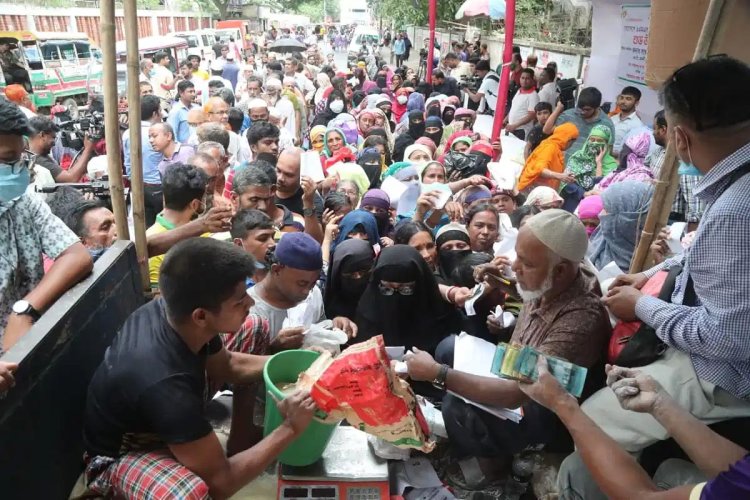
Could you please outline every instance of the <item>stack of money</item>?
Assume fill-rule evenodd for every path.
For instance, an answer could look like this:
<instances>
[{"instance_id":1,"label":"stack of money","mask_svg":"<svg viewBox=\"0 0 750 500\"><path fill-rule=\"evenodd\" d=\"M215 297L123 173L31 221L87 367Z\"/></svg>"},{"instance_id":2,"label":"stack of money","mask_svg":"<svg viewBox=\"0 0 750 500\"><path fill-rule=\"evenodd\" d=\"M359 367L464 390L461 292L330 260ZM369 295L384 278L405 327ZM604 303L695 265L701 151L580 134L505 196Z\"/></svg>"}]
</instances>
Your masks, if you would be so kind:
<instances>
[{"instance_id":1,"label":"stack of money","mask_svg":"<svg viewBox=\"0 0 750 500\"><path fill-rule=\"evenodd\" d=\"M528 345L500 343L497 347L493 361L491 372L502 378L515 380L534 381L538 380L537 361L541 354L534 348ZM554 376L567 391L576 397L580 397L583 389L587 373L587 369L560 358L546 356L550 373Z\"/></svg>"}]
</instances>

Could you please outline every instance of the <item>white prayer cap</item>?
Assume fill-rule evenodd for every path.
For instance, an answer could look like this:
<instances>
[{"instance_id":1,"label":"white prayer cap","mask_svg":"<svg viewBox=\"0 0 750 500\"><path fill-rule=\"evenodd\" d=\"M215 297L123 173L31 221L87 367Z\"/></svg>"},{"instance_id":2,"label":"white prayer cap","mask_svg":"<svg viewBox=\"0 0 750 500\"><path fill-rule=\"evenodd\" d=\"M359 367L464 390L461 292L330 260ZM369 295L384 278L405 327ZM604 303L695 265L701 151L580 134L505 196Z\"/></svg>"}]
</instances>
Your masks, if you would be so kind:
<instances>
[{"instance_id":1,"label":"white prayer cap","mask_svg":"<svg viewBox=\"0 0 750 500\"><path fill-rule=\"evenodd\" d=\"M564 259L577 263L583 262L588 246L588 237L584 226L580 220L571 213L561 209L549 209L536 214L527 221L523 227L528 229L551 251Z\"/></svg>"},{"instance_id":2,"label":"white prayer cap","mask_svg":"<svg viewBox=\"0 0 750 500\"><path fill-rule=\"evenodd\" d=\"M266 101L262 99L258 98L253 98L248 104L248 109L255 109L268 108L268 105Z\"/></svg>"}]
</instances>

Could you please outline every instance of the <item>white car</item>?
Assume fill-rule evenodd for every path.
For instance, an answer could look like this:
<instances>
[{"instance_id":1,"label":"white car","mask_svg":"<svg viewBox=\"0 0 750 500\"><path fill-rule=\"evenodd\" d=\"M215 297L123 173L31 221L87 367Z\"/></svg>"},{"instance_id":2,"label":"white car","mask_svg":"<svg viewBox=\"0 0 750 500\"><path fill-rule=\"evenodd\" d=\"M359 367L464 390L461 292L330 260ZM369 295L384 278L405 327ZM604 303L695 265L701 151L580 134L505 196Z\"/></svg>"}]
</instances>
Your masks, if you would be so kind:
<instances>
[{"instance_id":1,"label":"white car","mask_svg":"<svg viewBox=\"0 0 750 500\"><path fill-rule=\"evenodd\" d=\"M356 27L349 46L348 53L349 57L356 57L359 53L363 43L370 49L374 45L380 45L381 41L381 35L379 31L373 27L360 25Z\"/></svg>"}]
</instances>

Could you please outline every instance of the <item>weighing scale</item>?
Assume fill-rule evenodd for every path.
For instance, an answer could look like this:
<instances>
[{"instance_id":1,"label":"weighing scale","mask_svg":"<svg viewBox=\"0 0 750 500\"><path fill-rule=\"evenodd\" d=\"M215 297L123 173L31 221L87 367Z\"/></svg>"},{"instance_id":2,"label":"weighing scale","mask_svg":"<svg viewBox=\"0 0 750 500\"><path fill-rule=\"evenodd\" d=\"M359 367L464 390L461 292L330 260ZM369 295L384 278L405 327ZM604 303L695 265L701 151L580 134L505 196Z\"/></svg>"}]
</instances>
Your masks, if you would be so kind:
<instances>
[{"instance_id":1,"label":"weighing scale","mask_svg":"<svg viewBox=\"0 0 750 500\"><path fill-rule=\"evenodd\" d=\"M298 467L279 464L278 500L302 499L315 500L377 500L390 499L388 465L387 460L377 457L371 450L365 433L349 426L338 426L320 460L309 466Z\"/></svg>"}]
</instances>

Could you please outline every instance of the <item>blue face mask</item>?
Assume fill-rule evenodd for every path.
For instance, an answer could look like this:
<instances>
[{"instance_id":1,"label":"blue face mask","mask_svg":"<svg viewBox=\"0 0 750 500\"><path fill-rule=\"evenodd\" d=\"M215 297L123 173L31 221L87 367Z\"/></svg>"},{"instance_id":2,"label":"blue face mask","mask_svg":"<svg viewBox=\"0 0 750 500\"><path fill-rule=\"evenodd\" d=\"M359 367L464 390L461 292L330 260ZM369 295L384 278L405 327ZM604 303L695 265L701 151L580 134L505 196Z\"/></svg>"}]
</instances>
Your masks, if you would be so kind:
<instances>
[{"instance_id":1,"label":"blue face mask","mask_svg":"<svg viewBox=\"0 0 750 500\"><path fill-rule=\"evenodd\" d=\"M8 202L17 198L24 194L30 182L30 172L28 168L9 165L10 164L0 163L0 202Z\"/></svg>"},{"instance_id":2,"label":"blue face mask","mask_svg":"<svg viewBox=\"0 0 750 500\"><path fill-rule=\"evenodd\" d=\"M678 174L682 176L704 176L693 164L689 163L679 160Z\"/></svg>"},{"instance_id":3,"label":"blue face mask","mask_svg":"<svg viewBox=\"0 0 750 500\"><path fill-rule=\"evenodd\" d=\"M95 261L108 249L104 247L100 247L102 248L88 248L88 251L93 261Z\"/></svg>"}]
</instances>

